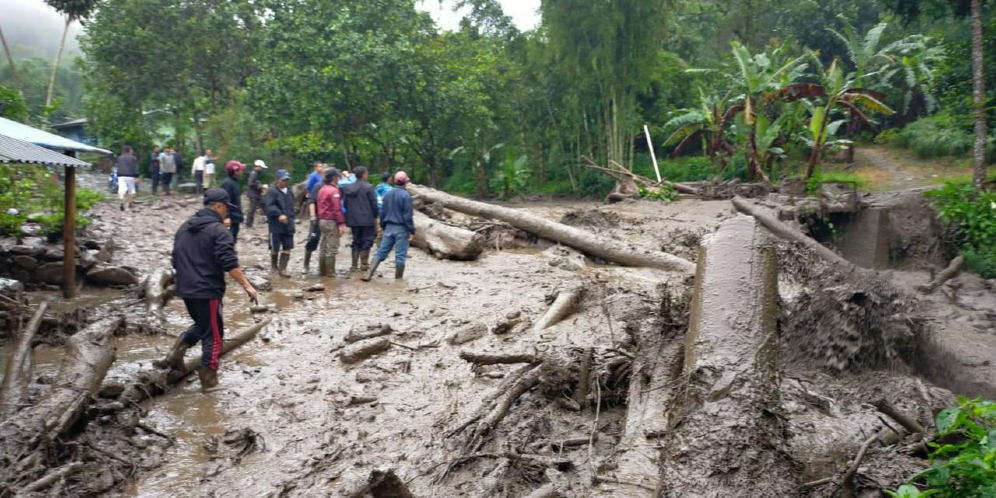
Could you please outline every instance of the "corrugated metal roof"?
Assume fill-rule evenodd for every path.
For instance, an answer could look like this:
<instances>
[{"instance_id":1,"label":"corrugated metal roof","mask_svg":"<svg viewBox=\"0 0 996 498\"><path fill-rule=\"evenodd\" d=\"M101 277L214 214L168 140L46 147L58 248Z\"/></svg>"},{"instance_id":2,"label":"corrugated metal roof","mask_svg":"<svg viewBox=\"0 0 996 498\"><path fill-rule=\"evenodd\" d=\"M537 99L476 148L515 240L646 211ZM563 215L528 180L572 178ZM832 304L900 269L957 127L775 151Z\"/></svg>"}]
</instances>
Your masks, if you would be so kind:
<instances>
[{"instance_id":1,"label":"corrugated metal roof","mask_svg":"<svg viewBox=\"0 0 996 498\"><path fill-rule=\"evenodd\" d=\"M79 119L75 119L52 125L50 126L53 128L58 129L66 127L70 127L88 124L88 120L85 118L81 118Z\"/></svg>"},{"instance_id":2,"label":"corrugated metal roof","mask_svg":"<svg viewBox=\"0 0 996 498\"><path fill-rule=\"evenodd\" d=\"M107 150L91 146L78 142L35 128L4 118L0 118L0 134L12 138L40 146L49 149L61 151L94 152L92 153L111 154L111 152Z\"/></svg>"},{"instance_id":3,"label":"corrugated metal roof","mask_svg":"<svg viewBox=\"0 0 996 498\"><path fill-rule=\"evenodd\" d=\"M36 145L6 136L0 134L0 163L16 163L39 164L53 166L78 167L90 167L89 163Z\"/></svg>"}]
</instances>

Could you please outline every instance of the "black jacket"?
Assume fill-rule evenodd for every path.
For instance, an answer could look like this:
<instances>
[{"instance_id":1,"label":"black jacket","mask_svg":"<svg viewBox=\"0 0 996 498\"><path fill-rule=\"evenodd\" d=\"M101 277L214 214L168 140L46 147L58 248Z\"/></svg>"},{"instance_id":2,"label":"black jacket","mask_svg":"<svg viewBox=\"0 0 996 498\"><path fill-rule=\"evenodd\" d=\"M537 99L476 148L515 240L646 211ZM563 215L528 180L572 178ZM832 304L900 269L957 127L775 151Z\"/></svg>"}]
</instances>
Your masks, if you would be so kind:
<instances>
[{"instance_id":1,"label":"black jacket","mask_svg":"<svg viewBox=\"0 0 996 498\"><path fill-rule=\"evenodd\" d=\"M389 190L383 199L383 214L380 220L382 227L386 229L388 224L395 224L405 226L410 234L414 234L416 230L413 220L413 206L411 194L404 188L396 187Z\"/></svg>"},{"instance_id":2,"label":"black jacket","mask_svg":"<svg viewBox=\"0 0 996 498\"><path fill-rule=\"evenodd\" d=\"M248 189L247 194L250 199L262 199L262 190L261 173L254 170L249 173L247 184Z\"/></svg>"},{"instance_id":3,"label":"black jacket","mask_svg":"<svg viewBox=\"0 0 996 498\"><path fill-rule=\"evenodd\" d=\"M129 154L123 154L118 157L116 166L117 168L117 173L119 177L139 177L139 164L136 156Z\"/></svg>"},{"instance_id":4,"label":"black jacket","mask_svg":"<svg viewBox=\"0 0 996 498\"><path fill-rule=\"evenodd\" d=\"M293 190L289 185L287 189L287 193L282 193L277 185L273 183L264 197L264 210L266 214L270 233L277 234L293 234L295 221L295 206ZM278 221L279 215L285 215L287 218L287 224L282 224Z\"/></svg>"},{"instance_id":5,"label":"black jacket","mask_svg":"<svg viewBox=\"0 0 996 498\"><path fill-rule=\"evenodd\" d=\"M186 221L176 233L172 255L172 265L176 271L175 283L177 296L183 298L212 299L221 299L225 293L225 273L240 266L234 247L234 240L218 214L210 209L203 208Z\"/></svg>"},{"instance_id":6,"label":"black jacket","mask_svg":"<svg viewBox=\"0 0 996 498\"><path fill-rule=\"evenodd\" d=\"M374 187L366 181L359 180L354 183L347 185L342 189L343 201L346 211L346 225L351 227L372 226L376 225L375 221L378 213L377 198Z\"/></svg>"},{"instance_id":7,"label":"black jacket","mask_svg":"<svg viewBox=\"0 0 996 498\"><path fill-rule=\"evenodd\" d=\"M231 205L228 209L228 216L232 223L241 223L243 220L243 214L241 206L241 199L240 186L237 180L231 176L227 176L220 187L226 191L229 196Z\"/></svg>"}]
</instances>

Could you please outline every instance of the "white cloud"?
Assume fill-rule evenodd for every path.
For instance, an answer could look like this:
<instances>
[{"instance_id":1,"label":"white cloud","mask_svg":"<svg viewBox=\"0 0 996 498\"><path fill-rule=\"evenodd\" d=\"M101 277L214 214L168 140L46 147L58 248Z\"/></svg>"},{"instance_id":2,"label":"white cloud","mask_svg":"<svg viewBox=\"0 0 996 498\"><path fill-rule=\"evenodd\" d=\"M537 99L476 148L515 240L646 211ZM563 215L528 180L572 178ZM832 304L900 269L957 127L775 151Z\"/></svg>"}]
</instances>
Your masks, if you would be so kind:
<instances>
[{"instance_id":1,"label":"white cloud","mask_svg":"<svg viewBox=\"0 0 996 498\"><path fill-rule=\"evenodd\" d=\"M538 26L540 19L539 9L541 0L498 0L506 14L510 16L517 27L523 31L531 30ZM420 0L418 4L419 8L430 13L435 22L443 29L453 30L458 28L459 22L466 12L453 12L453 6L455 2L451 0Z\"/></svg>"}]
</instances>

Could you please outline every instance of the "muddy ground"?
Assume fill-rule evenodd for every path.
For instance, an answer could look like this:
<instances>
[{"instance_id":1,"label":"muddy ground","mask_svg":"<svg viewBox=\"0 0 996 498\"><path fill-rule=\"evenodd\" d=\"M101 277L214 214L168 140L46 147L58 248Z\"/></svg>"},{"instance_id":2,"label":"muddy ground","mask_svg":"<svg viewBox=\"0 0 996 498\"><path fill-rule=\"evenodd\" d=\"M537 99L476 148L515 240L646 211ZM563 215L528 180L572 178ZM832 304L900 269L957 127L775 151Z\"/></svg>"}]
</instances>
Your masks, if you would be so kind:
<instances>
[{"instance_id":1,"label":"muddy ground","mask_svg":"<svg viewBox=\"0 0 996 498\"><path fill-rule=\"evenodd\" d=\"M647 269L625 268L589 259L544 241L519 241L516 248L490 249L476 262L441 261L413 248L404 281L393 281L393 262L382 264L379 278L367 284L345 273L349 252L343 243L337 279L302 274L302 251L307 226L299 224L291 279L269 277L265 227L243 228L239 250L242 266L273 285L259 300L278 309L262 336L221 361L221 391L202 395L195 379L142 404L141 423L176 439L172 442L141 428L116 437L134 466L129 473L112 472L100 485L69 483L73 493L153 497L194 496L350 496L374 469L392 468L415 496L524 496L553 482L562 496L603 496L629 419L645 416L627 411L632 359L642 356L639 338L655 332L681 343L681 321L691 289L692 276ZM996 358L996 300L992 284L966 274L927 297L911 291L931 277L926 267L881 272L867 294L873 302L854 297L853 281L817 265L800 247L779 245L783 337L778 382L782 397L777 410L786 436L776 453L785 455L785 475L758 477L788 485L800 496L834 496L838 487L801 485L843 472L862 441L884 424L868 411L869 404L884 397L927 425L934 411L954 400L944 387L968 394L995 394L992 358ZM581 202L531 203L512 207L696 261L702 238L736 215L729 201L681 200L669 205L634 200L610 206ZM114 262L149 272L168 266L173 232L197 207L193 197L142 198L134 212L123 213L109 202L94 208L93 235L116 243ZM521 365L474 366L459 357L462 351L531 354L548 358L539 383L514 399L507 416L484 432L477 425L455 432L493 392L509 390ZM910 311L904 307L923 302L916 328L897 340L887 320L855 323L852 335L786 334L784 328L809 323L800 313L822 299L859 309L861 316ZM164 335L131 334L117 340L117 359L105 384L129 378L163 355L189 322L181 301L174 300L166 307ZM879 496L883 486L895 486L927 461L886 452L872 456L855 481L860 496ZM388 349L356 363L343 363L347 335L390 327ZM585 288L578 312L544 331L532 329L558 291ZM256 322L243 292L231 285L225 299L225 326L229 334ZM76 301L56 303L55 307L94 307L133 295L129 290L86 290ZM597 392L578 402L576 373L584 354L593 354ZM37 347L35 376L52 376L60 355L59 348ZM653 481L621 483L632 486L630 496L654 496L667 487ZM898 350L888 361L866 360L869 348ZM103 420L95 434L120 432L113 420ZM953 361L962 363L953 373L936 366ZM323 291L304 291L316 282L325 285ZM673 303L678 310L662 311L662 302ZM52 293L33 293L33 303ZM673 387L647 386L647 393Z\"/></svg>"}]
</instances>

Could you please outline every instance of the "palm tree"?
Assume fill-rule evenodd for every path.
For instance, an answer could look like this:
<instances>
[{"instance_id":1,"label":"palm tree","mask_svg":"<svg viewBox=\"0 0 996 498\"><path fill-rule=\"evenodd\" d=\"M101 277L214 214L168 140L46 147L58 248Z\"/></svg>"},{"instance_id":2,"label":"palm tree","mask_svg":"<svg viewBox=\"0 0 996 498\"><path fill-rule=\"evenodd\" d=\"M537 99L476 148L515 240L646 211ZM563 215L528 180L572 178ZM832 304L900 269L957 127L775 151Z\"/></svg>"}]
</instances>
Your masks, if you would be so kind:
<instances>
[{"instance_id":1,"label":"palm tree","mask_svg":"<svg viewBox=\"0 0 996 498\"><path fill-rule=\"evenodd\" d=\"M826 29L845 46L849 58L856 68L849 76L856 85L863 86L867 84L865 80L876 74L875 67L876 63L884 64L891 62L885 50L880 50L879 46L883 33L888 28L888 23L881 23L868 30L863 37L858 35L845 17L839 16L844 25L842 33L830 28Z\"/></svg>"},{"instance_id":2,"label":"palm tree","mask_svg":"<svg viewBox=\"0 0 996 498\"><path fill-rule=\"evenodd\" d=\"M732 153L736 150L726 140L724 136L725 129L735 114L743 110L743 106L739 104L728 109L723 110L727 103L727 97L719 98L707 95L700 87L700 106L678 110L676 115L664 125L664 130L673 130L665 141L664 146L675 146L671 155L672 159L678 156L687 149L700 141L703 145L703 152L711 158L720 157L721 169L725 169L727 155Z\"/></svg>"},{"instance_id":3,"label":"palm tree","mask_svg":"<svg viewBox=\"0 0 996 498\"><path fill-rule=\"evenodd\" d=\"M66 21L56 58L54 62L51 75L46 98L46 107L51 105L56 77L57 71L60 64L65 43L69 28L72 22L87 18L95 9L100 0L46 0L47 3L58 11L66 15Z\"/></svg>"},{"instance_id":4,"label":"palm tree","mask_svg":"<svg viewBox=\"0 0 996 498\"><path fill-rule=\"evenodd\" d=\"M16 66L11 53L10 49L6 40L3 34L2 27L0 25L0 43L1 41L6 55L11 72L12 81L15 87L19 87L18 74L17 76Z\"/></svg>"},{"instance_id":5,"label":"palm tree","mask_svg":"<svg viewBox=\"0 0 996 498\"><path fill-rule=\"evenodd\" d=\"M937 101L931 91L934 80L935 69L944 59L943 48L933 44L931 38L921 35L911 35L886 47L883 51L889 58L889 65L884 68L881 75L880 87L890 87L901 91L903 95L902 107L900 111L900 127L918 116L931 113L938 107Z\"/></svg>"}]
</instances>

